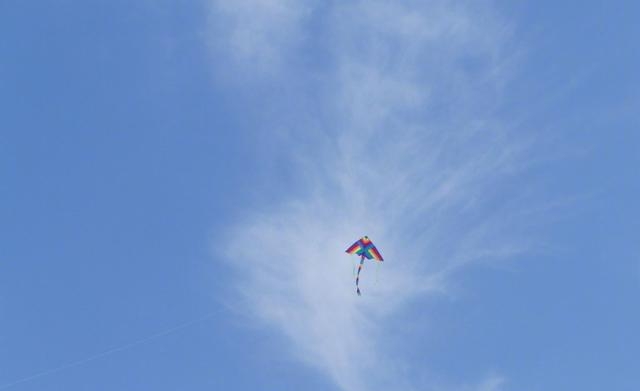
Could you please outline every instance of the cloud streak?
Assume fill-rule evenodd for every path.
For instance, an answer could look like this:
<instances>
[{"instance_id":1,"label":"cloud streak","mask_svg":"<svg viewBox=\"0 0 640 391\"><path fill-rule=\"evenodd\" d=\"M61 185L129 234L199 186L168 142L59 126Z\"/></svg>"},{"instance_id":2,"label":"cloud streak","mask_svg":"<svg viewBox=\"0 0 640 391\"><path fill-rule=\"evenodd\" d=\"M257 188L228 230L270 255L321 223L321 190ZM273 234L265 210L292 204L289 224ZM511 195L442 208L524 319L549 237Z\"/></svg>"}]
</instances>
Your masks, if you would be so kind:
<instances>
[{"instance_id":1,"label":"cloud streak","mask_svg":"<svg viewBox=\"0 0 640 391\"><path fill-rule=\"evenodd\" d=\"M499 107L505 83L511 75L508 34L509 27L492 8L464 2L428 2L358 1L328 3L248 0L240 2L211 2L213 24L225 27L226 35L216 38L216 51L229 51L229 68L260 75L261 83L296 85L280 97L263 91L264 129L276 137L272 153L286 159L290 176L295 178L295 191L282 190L280 203L249 212L218 242L223 242L232 266L240 271L238 280L243 304L253 317L273 327L291 342L291 355L329 376L341 390L424 389L426 384L414 384L406 375L408 365L384 336L393 324L393 317L428 296L446 292L450 275L469 263L515 255L527 246L518 234L519 220L513 217L521 204L505 199L510 178L519 171L523 147L493 113ZM343 253L346 246L365 233L377 243L386 260L376 282L373 266L366 263L361 280L363 297L354 294L351 260ZM504 379L496 376L474 388L480 390L498 390ZM298 109L294 114L285 108L293 101Z\"/></svg>"}]
</instances>

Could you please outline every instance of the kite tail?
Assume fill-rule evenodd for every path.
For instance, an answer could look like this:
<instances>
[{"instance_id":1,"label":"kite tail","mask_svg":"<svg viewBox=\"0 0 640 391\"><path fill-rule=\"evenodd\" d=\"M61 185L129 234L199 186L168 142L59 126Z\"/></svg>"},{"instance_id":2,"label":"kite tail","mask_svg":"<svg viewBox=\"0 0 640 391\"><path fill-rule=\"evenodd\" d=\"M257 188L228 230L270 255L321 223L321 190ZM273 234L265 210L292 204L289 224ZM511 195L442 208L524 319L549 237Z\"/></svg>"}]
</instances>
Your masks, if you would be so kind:
<instances>
[{"instance_id":1,"label":"kite tail","mask_svg":"<svg viewBox=\"0 0 640 391\"><path fill-rule=\"evenodd\" d=\"M356 287L358 296L362 295L361 294L359 287L359 279L360 273L363 267L365 257L363 256L361 256L361 258L360 262L358 266L356 280Z\"/></svg>"}]
</instances>

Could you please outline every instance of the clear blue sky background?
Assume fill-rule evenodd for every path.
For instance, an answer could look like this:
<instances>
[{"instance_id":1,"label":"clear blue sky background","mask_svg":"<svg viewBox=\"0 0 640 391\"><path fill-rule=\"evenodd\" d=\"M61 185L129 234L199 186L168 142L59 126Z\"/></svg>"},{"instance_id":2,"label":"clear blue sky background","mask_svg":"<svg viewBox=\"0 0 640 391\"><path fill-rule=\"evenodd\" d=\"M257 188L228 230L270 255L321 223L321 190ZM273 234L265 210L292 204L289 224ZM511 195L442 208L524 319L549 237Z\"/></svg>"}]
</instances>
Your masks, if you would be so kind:
<instances>
[{"instance_id":1,"label":"clear blue sky background","mask_svg":"<svg viewBox=\"0 0 640 391\"><path fill-rule=\"evenodd\" d=\"M264 207L299 190L260 126L260 95L216 81L225 60L209 47L210 6L204 2L138 1L1 1L0 6L0 371L0 387L139 340L212 313L212 317L134 347L6 387L10 390L328 390L336 387L329 377L288 357L287 341L271 339L277 332L237 315L222 298L243 279L211 249L213 239L250 209ZM494 371L507 379L501 390L640 390L640 206L640 133L638 115L640 96L639 6L632 2L583 1L578 4L538 1L515 6L500 1L496 6L511 26L518 48L524 51L500 116L519 118L527 129L539 130L553 158L539 160L521 180L535 182L548 200L562 200L538 229L544 232L545 249L500 262L498 266L474 265L452 276L456 294L429 300L415 314L431 317L423 337L406 354L415 365L409 372L419 385L423 367L440 382L464 387ZM321 49L308 45L308 57L322 57Z\"/></svg>"}]
</instances>

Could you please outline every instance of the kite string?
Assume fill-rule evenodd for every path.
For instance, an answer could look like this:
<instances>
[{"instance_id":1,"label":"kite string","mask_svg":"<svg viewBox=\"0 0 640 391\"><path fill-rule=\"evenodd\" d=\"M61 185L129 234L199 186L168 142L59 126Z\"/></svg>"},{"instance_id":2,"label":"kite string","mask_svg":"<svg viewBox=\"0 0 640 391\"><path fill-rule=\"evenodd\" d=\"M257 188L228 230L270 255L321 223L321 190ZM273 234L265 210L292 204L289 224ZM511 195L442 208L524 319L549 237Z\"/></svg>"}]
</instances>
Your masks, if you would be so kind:
<instances>
[{"instance_id":1,"label":"kite string","mask_svg":"<svg viewBox=\"0 0 640 391\"><path fill-rule=\"evenodd\" d=\"M60 372L67 369L73 368L98 359L115 353L125 351L137 346L158 338L166 336L180 330L201 322L210 318L219 311L215 311L201 317L178 325L124 345L106 350L83 359L72 362L22 378L6 384L0 385L0 390L6 389L15 385Z\"/></svg>"},{"instance_id":2,"label":"kite string","mask_svg":"<svg viewBox=\"0 0 640 391\"><path fill-rule=\"evenodd\" d=\"M375 285L377 285L378 281L378 275L379 263L378 261L374 262L376 263L375 272Z\"/></svg>"}]
</instances>

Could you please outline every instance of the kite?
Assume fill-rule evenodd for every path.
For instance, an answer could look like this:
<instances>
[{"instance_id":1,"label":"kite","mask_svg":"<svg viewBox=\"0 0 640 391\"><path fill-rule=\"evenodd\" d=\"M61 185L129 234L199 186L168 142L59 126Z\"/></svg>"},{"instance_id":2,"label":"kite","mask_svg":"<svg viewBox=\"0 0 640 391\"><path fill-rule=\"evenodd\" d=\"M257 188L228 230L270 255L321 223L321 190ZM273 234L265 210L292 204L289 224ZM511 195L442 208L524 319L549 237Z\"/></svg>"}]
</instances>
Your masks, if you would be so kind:
<instances>
[{"instance_id":1,"label":"kite","mask_svg":"<svg viewBox=\"0 0 640 391\"><path fill-rule=\"evenodd\" d=\"M371 260L382 262L383 258L378 250L370 239L366 236L364 236L349 247L345 252L352 255L358 255L361 257L357 272L356 281L356 287L357 293L360 297L361 293L359 287L359 276L364 263L365 258Z\"/></svg>"}]
</instances>

